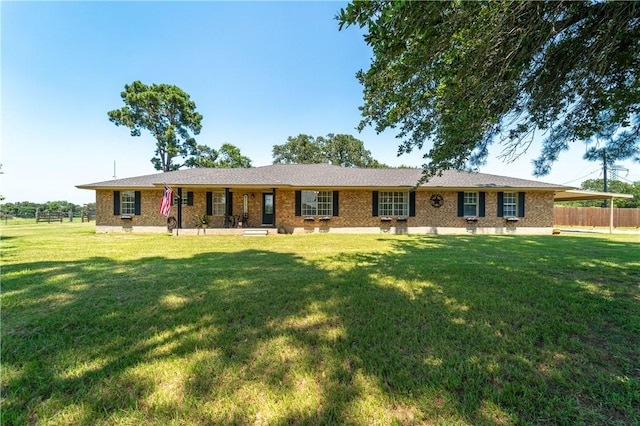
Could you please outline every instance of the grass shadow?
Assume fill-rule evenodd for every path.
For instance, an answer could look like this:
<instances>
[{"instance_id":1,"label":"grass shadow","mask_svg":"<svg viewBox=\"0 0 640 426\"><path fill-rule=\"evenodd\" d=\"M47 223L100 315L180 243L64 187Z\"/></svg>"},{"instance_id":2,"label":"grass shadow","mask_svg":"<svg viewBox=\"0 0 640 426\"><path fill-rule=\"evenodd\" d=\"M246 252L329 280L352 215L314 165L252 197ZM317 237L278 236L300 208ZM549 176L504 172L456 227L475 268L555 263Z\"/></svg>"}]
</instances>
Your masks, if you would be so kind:
<instances>
[{"instance_id":1,"label":"grass shadow","mask_svg":"<svg viewBox=\"0 0 640 426\"><path fill-rule=\"evenodd\" d=\"M381 424L413 424L436 419L471 424L568 423L599 423L631 421L640 400L637 369L640 314L637 304L638 263L628 254L629 245L591 239L588 251L576 240L508 237L438 237L382 238L380 250L351 251L316 257L253 248L234 252L205 251L179 260L157 256L121 261L102 256L76 261L20 263L3 268L2 353L3 420L6 424L37 423L55 413L76 423L149 422L207 424L211 423L326 424L364 423L363 419L376 419Z\"/></svg>"}]
</instances>

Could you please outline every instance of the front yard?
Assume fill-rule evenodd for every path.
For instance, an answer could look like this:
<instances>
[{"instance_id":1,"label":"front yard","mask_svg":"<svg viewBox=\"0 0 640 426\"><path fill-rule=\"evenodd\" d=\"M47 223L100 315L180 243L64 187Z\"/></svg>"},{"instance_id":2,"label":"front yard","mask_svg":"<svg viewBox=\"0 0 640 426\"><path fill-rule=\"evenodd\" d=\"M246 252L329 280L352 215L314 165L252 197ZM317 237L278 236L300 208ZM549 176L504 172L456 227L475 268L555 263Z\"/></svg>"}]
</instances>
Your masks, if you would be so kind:
<instances>
[{"instance_id":1,"label":"front yard","mask_svg":"<svg viewBox=\"0 0 640 426\"><path fill-rule=\"evenodd\" d=\"M229 236L170 237L166 235L94 234L92 224L41 224L2 226L2 408L2 424L424 424L638 424L640 417L640 240L637 235L481 236L290 235L257 238Z\"/></svg>"}]
</instances>

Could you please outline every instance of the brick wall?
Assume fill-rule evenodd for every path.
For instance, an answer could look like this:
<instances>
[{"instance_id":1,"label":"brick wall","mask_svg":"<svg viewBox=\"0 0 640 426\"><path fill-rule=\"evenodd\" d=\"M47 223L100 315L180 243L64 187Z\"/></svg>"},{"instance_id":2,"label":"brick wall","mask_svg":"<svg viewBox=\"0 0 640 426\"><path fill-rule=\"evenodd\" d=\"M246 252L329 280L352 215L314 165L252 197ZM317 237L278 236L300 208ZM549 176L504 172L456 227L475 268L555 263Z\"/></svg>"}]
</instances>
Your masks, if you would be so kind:
<instances>
[{"instance_id":1,"label":"brick wall","mask_svg":"<svg viewBox=\"0 0 640 426\"><path fill-rule=\"evenodd\" d=\"M403 226L412 227L432 226L437 227L467 227L468 223L465 218L457 217L458 192L432 191L417 191L416 196L416 217L408 217ZM339 217L331 217L326 226L334 227L375 227L386 226L379 218L372 216L372 191L341 190L339 194ZM528 192L525 196L525 217L519 220L517 227L553 227L553 192ZM278 190L277 195L277 203L278 209L276 221L278 226L289 228L309 227L322 225L316 216L315 222L306 222L303 217L295 216L295 190ZM478 218L477 227L501 227L506 225L505 219L497 216L497 192L486 192L485 217ZM443 206L436 208L431 205L430 196L436 193L441 194L444 199ZM395 219L392 223L396 225Z\"/></svg>"},{"instance_id":2,"label":"brick wall","mask_svg":"<svg viewBox=\"0 0 640 426\"><path fill-rule=\"evenodd\" d=\"M288 230L307 227L373 227L378 228L388 226L377 217L372 217L372 190L340 190L339 195L339 216L330 218L328 222L320 222L318 216L314 222L306 222L302 216L295 216L295 191L287 189L276 189L276 226ZM417 191L416 196L416 216L407 218L407 222L397 223L394 219L393 226L398 225L409 227L469 227L465 219L457 216L457 191ZM159 189L141 190L141 215L125 220L113 214L113 190L96 190L96 226L166 226L166 218L157 212L163 192ZM527 192L525 196L525 217L519 220L516 227L553 227L553 191L546 192ZM258 227L262 223L262 197L263 189L246 188L232 190L233 206L233 214L241 217L243 212L243 195L247 194L249 216L248 227ZM196 224L196 215L204 215L206 211L206 190L193 191L193 205L182 207L182 227L193 228ZM497 192L485 192L486 216L478 219L477 227L496 227L513 226L505 224L505 219L497 217ZM444 204L439 209L430 205L430 196L437 193L444 197ZM210 227L222 227L225 219L221 216L212 216ZM177 218L177 206L172 206L170 215Z\"/></svg>"}]
</instances>

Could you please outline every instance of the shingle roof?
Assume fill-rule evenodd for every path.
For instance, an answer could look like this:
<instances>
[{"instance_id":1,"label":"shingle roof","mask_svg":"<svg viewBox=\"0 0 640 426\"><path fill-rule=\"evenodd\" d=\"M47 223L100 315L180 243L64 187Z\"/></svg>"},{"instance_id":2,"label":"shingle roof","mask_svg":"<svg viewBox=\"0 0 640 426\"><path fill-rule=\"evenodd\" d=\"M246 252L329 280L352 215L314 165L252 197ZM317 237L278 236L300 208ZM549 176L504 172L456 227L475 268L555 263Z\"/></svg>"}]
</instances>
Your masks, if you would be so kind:
<instances>
[{"instance_id":1,"label":"shingle roof","mask_svg":"<svg viewBox=\"0 0 640 426\"><path fill-rule=\"evenodd\" d=\"M252 168L195 168L129 178L119 179L76 186L83 189L151 188L164 185L181 186L234 187L245 186L290 187L362 187L384 188L414 187L422 176L422 169L374 169L348 168L326 164L278 164ZM510 188L559 190L572 188L566 186L516 178L487 174L449 170L438 176L433 177L427 182L419 186L427 188Z\"/></svg>"}]
</instances>

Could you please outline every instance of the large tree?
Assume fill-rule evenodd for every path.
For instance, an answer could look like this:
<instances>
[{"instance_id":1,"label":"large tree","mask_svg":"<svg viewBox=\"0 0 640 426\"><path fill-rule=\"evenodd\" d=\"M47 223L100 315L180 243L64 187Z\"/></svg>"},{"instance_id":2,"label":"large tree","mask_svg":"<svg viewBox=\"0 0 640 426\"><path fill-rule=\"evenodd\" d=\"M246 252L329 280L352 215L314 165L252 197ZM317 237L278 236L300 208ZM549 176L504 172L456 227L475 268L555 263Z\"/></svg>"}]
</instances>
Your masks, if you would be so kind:
<instances>
[{"instance_id":1,"label":"large tree","mask_svg":"<svg viewBox=\"0 0 640 426\"><path fill-rule=\"evenodd\" d=\"M188 167L207 167L230 168L247 168L252 166L250 158L242 155L239 148L229 143L225 143L217 150L204 145L197 145L191 156L186 160L184 165Z\"/></svg>"},{"instance_id":2,"label":"large tree","mask_svg":"<svg viewBox=\"0 0 640 426\"><path fill-rule=\"evenodd\" d=\"M239 148L229 143L224 143L218 151L218 158L215 167L228 168L247 168L252 166L250 158L242 155Z\"/></svg>"},{"instance_id":3,"label":"large tree","mask_svg":"<svg viewBox=\"0 0 640 426\"><path fill-rule=\"evenodd\" d=\"M319 137L319 142L326 157L329 163L346 167L355 167L374 168L387 167L373 158L370 151L366 149L363 142L348 134L335 134L329 133L326 138Z\"/></svg>"},{"instance_id":4,"label":"large tree","mask_svg":"<svg viewBox=\"0 0 640 426\"><path fill-rule=\"evenodd\" d=\"M366 30L365 41L374 49L370 69L356 73L365 90L360 129L372 124L378 132L388 129L398 129L397 137L401 139L399 154L422 148L425 143L433 143L425 156L428 176L441 170L483 164L488 155L490 145L497 140L503 147L502 156L508 160L516 158L527 150L536 135L544 135L540 156L534 163L534 175L545 175L560 153L576 141L588 141L605 125L600 118L605 110L609 121L626 136L612 141L637 147L640 135L640 2L588 1L564 2L495 1L481 2L442 2L354 1L338 13L339 26L358 25Z\"/></svg>"},{"instance_id":5,"label":"large tree","mask_svg":"<svg viewBox=\"0 0 640 426\"><path fill-rule=\"evenodd\" d=\"M319 143L317 142L315 137L304 134L300 134L295 137L288 137L287 142L281 145L274 145L272 150L273 164L313 164L326 162L326 158Z\"/></svg>"},{"instance_id":6,"label":"large tree","mask_svg":"<svg viewBox=\"0 0 640 426\"><path fill-rule=\"evenodd\" d=\"M282 145L274 145L273 150L273 164L288 164L292 163L301 164L328 163L345 167L387 167L371 157L371 152L365 148L364 143L351 135L330 133L325 137L315 137L303 134L288 138L286 143Z\"/></svg>"},{"instance_id":7,"label":"large tree","mask_svg":"<svg viewBox=\"0 0 640 426\"><path fill-rule=\"evenodd\" d=\"M157 170L167 171L176 170L183 165L174 163L174 157L187 157L194 154L197 149L196 141L193 135L198 135L201 129L202 115L196 112L196 106L188 94L176 86L167 84L157 84L147 85L139 81L125 86L125 90L121 94L125 107L107 112L110 120L118 126L122 125L131 128L131 136L140 136L143 129L149 131L156 140L155 156L151 160Z\"/></svg>"}]
</instances>

